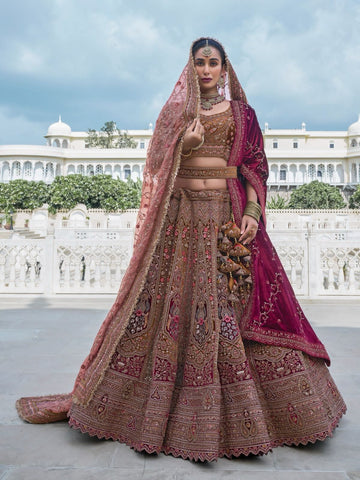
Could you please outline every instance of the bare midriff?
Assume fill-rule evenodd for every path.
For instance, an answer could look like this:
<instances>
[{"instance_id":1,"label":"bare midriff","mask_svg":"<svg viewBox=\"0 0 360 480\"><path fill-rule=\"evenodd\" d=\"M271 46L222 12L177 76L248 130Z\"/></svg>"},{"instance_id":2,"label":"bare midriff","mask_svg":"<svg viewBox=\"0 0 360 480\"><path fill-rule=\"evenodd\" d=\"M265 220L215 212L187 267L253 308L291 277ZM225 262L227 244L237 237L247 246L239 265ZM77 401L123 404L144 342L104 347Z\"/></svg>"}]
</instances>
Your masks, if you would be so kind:
<instances>
[{"instance_id":1,"label":"bare midriff","mask_svg":"<svg viewBox=\"0 0 360 480\"><path fill-rule=\"evenodd\" d=\"M200 190L227 189L226 179L222 178L217 179L215 178L206 179L202 178L185 178L177 177L175 181L175 188L181 188L195 190ZM181 165L183 167L227 167L227 162L225 159L216 157L193 157L187 160L185 159L182 160Z\"/></svg>"}]
</instances>

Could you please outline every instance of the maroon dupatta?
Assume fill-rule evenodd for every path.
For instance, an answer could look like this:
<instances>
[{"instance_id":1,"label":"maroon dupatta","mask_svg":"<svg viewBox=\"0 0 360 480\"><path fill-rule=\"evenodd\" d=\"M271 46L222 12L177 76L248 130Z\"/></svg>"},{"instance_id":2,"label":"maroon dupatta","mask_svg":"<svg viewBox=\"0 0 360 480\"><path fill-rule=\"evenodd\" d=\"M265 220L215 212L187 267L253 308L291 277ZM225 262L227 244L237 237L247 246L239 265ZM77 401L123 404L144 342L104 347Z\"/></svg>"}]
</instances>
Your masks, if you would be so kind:
<instances>
[{"instance_id":1,"label":"maroon dupatta","mask_svg":"<svg viewBox=\"0 0 360 480\"><path fill-rule=\"evenodd\" d=\"M250 245L253 260L252 271L253 287L244 317L241 323L241 331L244 339L253 340L266 344L297 349L316 357L324 358L330 364L330 360L325 348L316 335L305 316L296 298L293 290L277 254L266 231L265 225L266 183L268 175L268 167L263 145L263 137L254 110L247 104L237 101L231 101L236 128L236 134L234 144L228 164L238 166L240 173L240 178L227 180L230 193L235 220L240 223L246 202L245 179L249 181L255 189L261 206L263 214L256 237Z\"/></svg>"}]
</instances>

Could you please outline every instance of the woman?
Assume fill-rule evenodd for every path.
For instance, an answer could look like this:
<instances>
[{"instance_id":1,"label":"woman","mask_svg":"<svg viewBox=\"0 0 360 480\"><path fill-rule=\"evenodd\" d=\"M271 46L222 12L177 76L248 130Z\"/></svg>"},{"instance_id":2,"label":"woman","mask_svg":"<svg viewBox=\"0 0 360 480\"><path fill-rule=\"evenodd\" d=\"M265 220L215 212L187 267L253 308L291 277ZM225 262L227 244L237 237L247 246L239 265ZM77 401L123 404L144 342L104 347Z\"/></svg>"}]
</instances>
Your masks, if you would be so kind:
<instances>
[{"instance_id":1,"label":"woman","mask_svg":"<svg viewBox=\"0 0 360 480\"><path fill-rule=\"evenodd\" d=\"M265 230L265 212L267 167L260 128L222 46L212 38L201 38L193 43L189 60L159 117L149 150L144 174L142 198L136 229L134 252L115 302L100 329L90 353L81 367L72 394L23 398L16 403L20 416L29 422L42 423L68 418L71 426L89 434L121 441L140 451L165 453L196 460L213 460L219 457L266 453L275 446L313 442L330 436L346 408L325 364L330 358L303 314Z\"/></svg>"}]
</instances>

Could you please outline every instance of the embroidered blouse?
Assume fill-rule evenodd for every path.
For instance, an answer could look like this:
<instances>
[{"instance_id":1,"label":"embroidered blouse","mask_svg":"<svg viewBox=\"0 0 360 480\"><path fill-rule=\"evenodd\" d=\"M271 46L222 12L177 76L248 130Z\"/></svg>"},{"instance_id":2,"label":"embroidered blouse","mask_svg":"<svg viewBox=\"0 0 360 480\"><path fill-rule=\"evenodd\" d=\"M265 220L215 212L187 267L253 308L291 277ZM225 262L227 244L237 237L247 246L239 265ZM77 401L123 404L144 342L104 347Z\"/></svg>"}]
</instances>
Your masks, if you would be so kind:
<instances>
[{"instance_id":1,"label":"embroidered blouse","mask_svg":"<svg viewBox=\"0 0 360 480\"><path fill-rule=\"evenodd\" d=\"M191 158L198 157L216 157L223 158L227 161L229 157L235 134L235 124L230 105L226 111L210 115L200 115L202 124L204 128L204 144L197 150L193 151Z\"/></svg>"}]
</instances>

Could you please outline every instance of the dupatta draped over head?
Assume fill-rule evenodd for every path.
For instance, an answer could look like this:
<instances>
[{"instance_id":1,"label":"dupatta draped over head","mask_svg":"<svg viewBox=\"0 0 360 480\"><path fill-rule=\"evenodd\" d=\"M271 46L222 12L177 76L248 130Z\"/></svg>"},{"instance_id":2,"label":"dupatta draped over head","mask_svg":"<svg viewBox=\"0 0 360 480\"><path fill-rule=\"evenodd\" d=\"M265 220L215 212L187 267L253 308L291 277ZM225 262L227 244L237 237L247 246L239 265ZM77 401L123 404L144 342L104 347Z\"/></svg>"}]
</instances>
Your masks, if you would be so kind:
<instances>
[{"instance_id":1,"label":"dupatta draped over head","mask_svg":"<svg viewBox=\"0 0 360 480\"><path fill-rule=\"evenodd\" d=\"M200 101L200 91L191 48L188 62L181 74L168 100L160 112L149 148L143 178L142 198L136 225L134 251L115 301L99 331L89 354L82 365L71 396L73 402L83 405L88 404L102 379L118 343L125 330L144 283L166 214L180 162L183 135L188 125L199 115ZM240 326L243 339L254 340L262 343L301 350L313 356L323 358L329 362L327 353L303 314L277 255L265 230L266 181L268 174L267 162L263 147L263 138L254 111L247 103L246 97L228 58L226 56L226 97L230 100L236 127L236 134L228 165L238 166L239 178L227 180L235 221L239 223L246 203L245 180L249 181L256 190L263 214L255 240L251 244L253 289Z\"/></svg>"}]
</instances>

